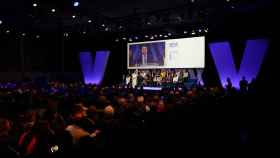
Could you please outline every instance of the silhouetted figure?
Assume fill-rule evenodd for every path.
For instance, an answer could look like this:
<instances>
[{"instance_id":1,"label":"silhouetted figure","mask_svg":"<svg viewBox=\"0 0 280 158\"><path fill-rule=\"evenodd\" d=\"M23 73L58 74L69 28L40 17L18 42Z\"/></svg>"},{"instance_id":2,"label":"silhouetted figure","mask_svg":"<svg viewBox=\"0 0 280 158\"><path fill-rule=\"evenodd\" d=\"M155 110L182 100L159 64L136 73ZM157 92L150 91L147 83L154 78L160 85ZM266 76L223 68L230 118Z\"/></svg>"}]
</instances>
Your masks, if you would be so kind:
<instances>
[{"instance_id":1,"label":"silhouetted figure","mask_svg":"<svg viewBox=\"0 0 280 158\"><path fill-rule=\"evenodd\" d=\"M232 83L230 79L231 78L227 78L226 80L227 82L226 86L226 90L229 91L234 87L232 87Z\"/></svg>"},{"instance_id":2,"label":"silhouetted figure","mask_svg":"<svg viewBox=\"0 0 280 158\"><path fill-rule=\"evenodd\" d=\"M247 92L248 88L248 82L245 77L246 76L243 76L241 81L239 83L241 93L242 92Z\"/></svg>"}]
</instances>

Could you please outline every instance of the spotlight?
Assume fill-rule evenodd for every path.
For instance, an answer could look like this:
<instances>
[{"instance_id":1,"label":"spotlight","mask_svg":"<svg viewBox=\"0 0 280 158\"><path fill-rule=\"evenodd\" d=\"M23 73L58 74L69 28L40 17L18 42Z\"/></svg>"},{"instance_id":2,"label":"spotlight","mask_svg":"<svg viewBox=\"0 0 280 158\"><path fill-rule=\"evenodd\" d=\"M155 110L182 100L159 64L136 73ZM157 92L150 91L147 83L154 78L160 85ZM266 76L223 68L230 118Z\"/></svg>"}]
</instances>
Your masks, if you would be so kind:
<instances>
[{"instance_id":1,"label":"spotlight","mask_svg":"<svg viewBox=\"0 0 280 158\"><path fill-rule=\"evenodd\" d=\"M81 4L79 2L75 1L73 4L74 7L77 7Z\"/></svg>"},{"instance_id":2,"label":"spotlight","mask_svg":"<svg viewBox=\"0 0 280 158\"><path fill-rule=\"evenodd\" d=\"M194 4L195 0L190 0L192 4L193 2Z\"/></svg>"},{"instance_id":3,"label":"spotlight","mask_svg":"<svg viewBox=\"0 0 280 158\"><path fill-rule=\"evenodd\" d=\"M22 33L22 36L26 36L26 33Z\"/></svg>"},{"instance_id":4,"label":"spotlight","mask_svg":"<svg viewBox=\"0 0 280 158\"><path fill-rule=\"evenodd\" d=\"M153 40L154 38L155 37L151 36L150 39Z\"/></svg>"},{"instance_id":5,"label":"spotlight","mask_svg":"<svg viewBox=\"0 0 280 158\"><path fill-rule=\"evenodd\" d=\"M2 19L1 21L0 19L0 25L3 23Z\"/></svg>"},{"instance_id":6,"label":"spotlight","mask_svg":"<svg viewBox=\"0 0 280 158\"><path fill-rule=\"evenodd\" d=\"M132 42L132 39L130 38L129 37L129 41Z\"/></svg>"},{"instance_id":7,"label":"spotlight","mask_svg":"<svg viewBox=\"0 0 280 158\"><path fill-rule=\"evenodd\" d=\"M72 15L73 20L75 18L77 17L74 15Z\"/></svg>"},{"instance_id":8,"label":"spotlight","mask_svg":"<svg viewBox=\"0 0 280 158\"><path fill-rule=\"evenodd\" d=\"M51 9L51 13L52 11L53 13L57 11L55 9Z\"/></svg>"},{"instance_id":9,"label":"spotlight","mask_svg":"<svg viewBox=\"0 0 280 158\"><path fill-rule=\"evenodd\" d=\"M126 38L124 37L121 39L126 40Z\"/></svg>"},{"instance_id":10,"label":"spotlight","mask_svg":"<svg viewBox=\"0 0 280 158\"><path fill-rule=\"evenodd\" d=\"M86 34L86 32L84 31L81 33Z\"/></svg>"},{"instance_id":11,"label":"spotlight","mask_svg":"<svg viewBox=\"0 0 280 158\"><path fill-rule=\"evenodd\" d=\"M105 31L109 31L109 28L105 28Z\"/></svg>"},{"instance_id":12,"label":"spotlight","mask_svg":"<svg viewBox=\"0 0 280 158\"><path fill-rule=\"evenodd\" d=\"M189 32L185 31L182 33L186 34Z\"/></svg>"},{"instance_id":13,"label":"spotlight","mask_svg":"<svg viewBox=\"0 0 280 158\"><path fill-rule=\"evenodd\" d=\"M140 39L136 36L133 38L136 40Z\"/></svg>"},{"instance_id":14,"label":"spotlight","mask_svg":"<svg viewBox=\"0 0 280 158\"><path fill-rule=\"evenodd\" d=\"M168 32L168 36L171 36L173 34L169 33Z\"/></svg>"},{"instance_id":15,"label":"spotlight","mask_svg":"<svg viewBox=\"0 0 280 158\"><path fill-rule=\"evenodd\" d=\"M160 34L159 37L162 37L162 34Z\"/></svg>"},{"instance_id":16,"label":"spotlight","mask_svg":"<svg viewBox=\"0 0 280 158\"><path fill-rule=\"evenodd\" d=\"M202 31L203 30L199 29L198 32L201 33Z\"/></svg>"},{"instance_id":17,"label":"spotlight","mask_svg":"<svg viewBox=\"0 0 280 158\"><path fill-rule=\"evenodd\" d=\"M33 3L33 7L37 7L38 6L37 3Z\"/></svg>"},{"instance_id":18,"label":"spotlight","mask_svg":"<svg viewBox=\"0 0 280 158\"><path fill-rule=\"evenodd\" d=\"M9 32L10 34L10 30L6 30L7 35Z\"/></svg>"},{"instance_id":19,"label":"spotlight","mask_svg":"<svg viewBox=\"0 0 280 158\"><path fill-rule=\"evenodd\" d=\"M122 29L124 27L120 25L119 28L120 29Z\"/></svg>"},{"instance_id":20,"label":"spotlight","mask_svg":"<svg viewBox=\"0 0 280 158\"><path fill-rule=\"evenodd\" d=\"M226 2L230 2L230 0L226 0Z\"/></svg>"},{"instance_id":21,"label":"spotlight","mask_svg":"<svg viewBox=\"0 0 280 158\"><path fill-rule=\"evenodd\" d=\"M102 27L105 27L105 24L102 24Z\"/></svg>"},{"instance_id":22,"label":"spotlight","mask_svg":"<svg viewBox=\"0 0 280 158\"><path fill-rule=\"evenodd\" d=\"M89 18L88 23L91 23L93 21L90 19Z\"/></svg>"},{"instance_id":23,"label":"spotlight","mask_svg":"<svg viewBox=\"0 0 280 158\"><path fill-rule=\"evenodd\" d=\"M236 7L232 6L230 7L233 9Z\"/></svg>"},{"instance_id":24,"label":"spotlight","mask_svg":"<svg viewBox=\"0 0 280 158\"><path fill-rule=\"evenodd\" d=\"M154 35L155 38L157 38L157 35Z\"/></svg>"},{"instance_id":25,"label":"spotlight","mask_svg":"<svg viewBox=\"0 0 280 158\"><path fill-rule=\"evenodd\" d=\"M68 33L64 33L64 36L67 37L70 35Z\"/></svg>"},{"instance_id":26,"label":"spotlight","mask_svg":"<svg viewBox=\"0 0 280 158\"><path fill-rule=\"evenodd\" d=\"M145 38L148 38L150 36L146 35L145 34Z\"/></svg>"},{"instance_id":27,"label":"spotlight","mask_svg":"<svg viewBox=\"0 0 280 158\"><path fill-rule=\"evenodd\" d=\"M165 35L163 36L166 38L169 36Z\"/></svg>"},{"instance_id":28,"label":"spotlight","mask_svg":"<svg viewBox=\"0 0 280 158\"><path fill-rule=\"evenodd\" d=\"M119 41L118 37L115 41L115 42L119 42Z\"/></svg>"},{"instance_id":29,"label":"spotlight","mask_svg":"<svg viewBox=\"0 0 280 158\"><path fill-rule=\"evenodd\" d=\"M36 35L37 40L39 38L41 37L38 35Z\"/></svg>"}]
</instances>

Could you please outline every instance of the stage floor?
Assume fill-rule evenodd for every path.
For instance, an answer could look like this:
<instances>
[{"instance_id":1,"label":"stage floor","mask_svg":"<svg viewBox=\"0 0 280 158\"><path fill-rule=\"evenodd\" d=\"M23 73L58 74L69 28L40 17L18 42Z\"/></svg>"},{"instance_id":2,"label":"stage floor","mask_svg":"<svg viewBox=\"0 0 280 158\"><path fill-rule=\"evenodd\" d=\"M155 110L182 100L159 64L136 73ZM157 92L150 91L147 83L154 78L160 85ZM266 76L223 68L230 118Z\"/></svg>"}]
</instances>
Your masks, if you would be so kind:
<instances>
[{"instance_id":1,"label":"stage floor","mask_svg":"<svg viewBox=\"0 0 280 158\"><path fill-rule=\"evenodd\" d=\"M144 85L143 90L149 90L158 91L162 90L162 87L155 87L145 86ZM136 88L139 89L140 89L140 87Z\"/></svg>"}]
</instances>

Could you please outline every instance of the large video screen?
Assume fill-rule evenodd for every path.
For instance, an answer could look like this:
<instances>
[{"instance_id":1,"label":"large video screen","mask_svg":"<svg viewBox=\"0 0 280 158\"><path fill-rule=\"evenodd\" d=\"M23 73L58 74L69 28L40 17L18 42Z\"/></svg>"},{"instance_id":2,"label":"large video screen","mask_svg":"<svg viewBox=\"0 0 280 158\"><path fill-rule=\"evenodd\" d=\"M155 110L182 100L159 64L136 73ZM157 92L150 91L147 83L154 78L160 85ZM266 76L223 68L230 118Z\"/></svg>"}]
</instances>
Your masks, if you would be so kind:
<instances>
[{"instance_id":1,"label":"large video screen","mask_svg":"<svg viewBox=\"0 0 280 158\"><path fill-rule=\"evenodd\" d=\"M171 68L205 68L205 37L193 37L191 38L186 38L165 40L153 41L146 42L128 43L127 48L127 61L128 69L148 69Z\"/></svg>"}]
</instances>

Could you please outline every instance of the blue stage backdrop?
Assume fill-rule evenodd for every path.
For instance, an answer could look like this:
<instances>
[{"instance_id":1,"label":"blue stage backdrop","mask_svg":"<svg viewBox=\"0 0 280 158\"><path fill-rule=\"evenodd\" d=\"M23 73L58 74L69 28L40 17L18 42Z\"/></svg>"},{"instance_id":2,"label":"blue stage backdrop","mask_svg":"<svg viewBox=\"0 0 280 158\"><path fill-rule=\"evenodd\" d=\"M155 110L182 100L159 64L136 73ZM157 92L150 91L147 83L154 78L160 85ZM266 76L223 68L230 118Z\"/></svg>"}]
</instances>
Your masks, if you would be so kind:
<instances>
[{"instance_id":1,"label":"blue stage backdrop","mask_svg":"<svg viewBox=\"0 0 280 158\"><path fill-rule=\"evenodd\" d=\"M110 53L109 51L97 51L96 54L95 58L95 62L93 63L92 53L90 52L81 52L80 55L80 62L84 79L84 82L87 84L99 84L102 82L106 68L108 60Z\"/></svg>"},{"instance_id":2,"label":"blue stage backdrop","mask_svg":"<svg viewBox=\"0 0 280 158\"><path fill-rule=\"evenodd\" d=\"M221 84L224 86L227 84L226 79L230 78L232 82L232 85L237 88L239 87L239 81L241 80L242 76L245 76L248 81L250 81L254 78L257 78L259 71L268 48L268 43L269 43L268 39L257 39L253 40L247 40L245 49L243 55L243 59L242 59L239 71L236 68L231 49L230 44L229 42L225 42L211 43L209 45L211 53L215 63L216 69L217 69Z\"/></svg>"}]
</instances>

